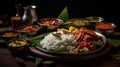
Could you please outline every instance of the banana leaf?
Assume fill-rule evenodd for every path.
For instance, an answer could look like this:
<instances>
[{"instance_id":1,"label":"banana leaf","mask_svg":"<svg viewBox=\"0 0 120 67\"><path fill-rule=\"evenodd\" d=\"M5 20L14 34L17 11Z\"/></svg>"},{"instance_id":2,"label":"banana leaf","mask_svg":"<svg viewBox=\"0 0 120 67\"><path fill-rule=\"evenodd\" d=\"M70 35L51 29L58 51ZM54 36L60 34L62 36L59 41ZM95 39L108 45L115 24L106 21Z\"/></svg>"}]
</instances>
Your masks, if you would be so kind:
<instances>
[{"instance_id":1,"label":"banana leaf","mask_svg":"<svg viewBox=\"0 0 120 67\"><path fill-rule=\"evenodd\" d=\"M61 12L57 18L58 18L64 21L65 23L68 19L68 11L67 7L65 7L62 12Z\"/></svg>"},{"instance_id":2,"label":"banana leaf","mask_svg":"<svg viewBox=\"0 0 120 67\"><path fill-rule=\"evenodd\" d=\"M108 38L109 43L113 46L111 47L119 47L120 45L120 39L116 39Z\"/></svg>"},{"instance_id":3,"label":"banana leaf","mask_svg":"<svg viewBox=\"0 0 120 67\"><path fill-rule=\"evenodd\" d=\"M40 42L44 37L45 36L49 33L45 33L43 34L42 34L38 36L30 38L25 39L29 42L30 42L30 45L34 47L35 46L40 44Z\"/></svg>"},{"instance_id":4,"label":"banana leaf","mask_svg":"<svg viewBox=\"0 0 120 67\"><path fill-rule=\"evenodd\" d=\"M105 35L108 41L111 45L113 47L120 47L120 36L117 36L113 34L111 35L107 34ZM100 33L103 34L102 31L98 30L95 30L95 31Z\"/></svg>"}]
</instances>

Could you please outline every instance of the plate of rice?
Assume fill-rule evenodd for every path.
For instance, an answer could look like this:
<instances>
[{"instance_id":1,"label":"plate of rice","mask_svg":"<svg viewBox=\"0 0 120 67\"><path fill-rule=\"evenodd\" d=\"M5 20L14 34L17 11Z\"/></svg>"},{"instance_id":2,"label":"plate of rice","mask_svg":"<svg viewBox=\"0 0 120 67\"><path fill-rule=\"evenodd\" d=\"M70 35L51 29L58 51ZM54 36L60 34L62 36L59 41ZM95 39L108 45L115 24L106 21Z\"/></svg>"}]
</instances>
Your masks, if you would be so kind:
<instances>
[{"instance_id":1,"label":"plate of rice","mask_svg":"<svg viewBox=\"0 0 120 67\"><path fill-rule=\"evenodd\" d=\"M90 30L89 30L85 28L81 28L73 32L70 32L64 29L63 31L63 29L55 32L52 32L48 34L45 36L44 37L41 41L40 39L39 45L36 46L38 49L42 51L47 53L58 54L75 55L84 55L93 53L97 52L102 49L103 49L107 42L107 40L105 36L100 33Z\"/></svg>"}]
</instances>

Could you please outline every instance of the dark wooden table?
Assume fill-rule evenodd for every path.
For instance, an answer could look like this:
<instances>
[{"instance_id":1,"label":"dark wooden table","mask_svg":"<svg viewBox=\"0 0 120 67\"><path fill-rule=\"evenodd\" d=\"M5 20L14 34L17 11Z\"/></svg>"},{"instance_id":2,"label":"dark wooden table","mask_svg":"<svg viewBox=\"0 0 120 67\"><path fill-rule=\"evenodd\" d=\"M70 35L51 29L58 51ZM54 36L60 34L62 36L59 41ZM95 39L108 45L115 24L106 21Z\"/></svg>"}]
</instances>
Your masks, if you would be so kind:
<instances>
[{"instance_id":1,"label":"dark wooden table","mask_svg":"<svg viewBox=\"0 0 120 67\"><path fill-rule=\"evenodd\" d=\"M13 56L9 50L7 49L9 48L6 48L0 47L0 67L35 67L35 62L28 59L22 59L18 57Z\"/></svg>"},{"instance_id":2,"label":"dark wooden table","mask_svg":"<svg viewBox=\"0 0 120 67\"><path fill-rule=\"evenodd\" d=\"M109 52L103 56L100 57L95 59L87 60L83 61L85 60L81 61L75 61L77 62L73 61L60 61L58 60L59 61L54 61L54 65L51 66L50 64L49 67L54 67L52 66L57 67L120 67L120 60L113 59L112 56L112 55L120 53L120 47L116 48L111 48ZM28 58L22 58L19 56L17 57L11 54L11 53L8 49L7 47L0 47L0 67L37 67L35 65L35 61ZM29 54L33 56L38 56L36 55L31 52ZM42 65L44 66L37 66L40 67L46 67L46 65ZM23 63L18 62L18 58L20 62L21 60L22 62ZM45 59L47 59L46 57ZM50 61L52 61L51 59Z\"/></svg>"}]
</instances>

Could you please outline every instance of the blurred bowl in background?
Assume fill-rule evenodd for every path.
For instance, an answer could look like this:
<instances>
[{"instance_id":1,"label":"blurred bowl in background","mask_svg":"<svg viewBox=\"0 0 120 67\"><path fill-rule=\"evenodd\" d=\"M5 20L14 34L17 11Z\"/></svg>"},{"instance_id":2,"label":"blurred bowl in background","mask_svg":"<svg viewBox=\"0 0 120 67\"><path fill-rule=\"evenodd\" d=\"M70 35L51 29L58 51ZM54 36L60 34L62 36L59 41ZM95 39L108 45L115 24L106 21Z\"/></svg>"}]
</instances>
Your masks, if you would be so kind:
<instances>
[{"instance_id":1,"label":"blurred bowl in background","mask_svg":"<svg viewBox=\"0 0 120 67\"><path fill-rule=\"evenodd\" d=\"M105 33L109 33L109 34L113 33L116 27L117 26L113 23L103 22L99 23L97 23L95 27L96 29L101 31Z\"/></svg>"},{"instance_id":2,"label":"blurred bowl in background","mask_svg":"<svg viewBox=\"0 0 120 67\"><path fill-rule=\"evenodd\" d=\"M95 30L95 25L98 23L100 23L104 21L104 18L97 16L87 16L89 17L85 17L85 19L89 24L89 28L93 30Z\"/></svg>"},{"instance_id":3,"label":"blurred bowl in background","mask_svg":"<svg viewBox=\"0 0 120 67\"><path fill-rule=\"evenodd\" d=\"M4 31L0 33L0 37L4 39L5 41L9 41L13 40L18 39L20 33L18 31L14 30L8 30Z\"/></svg>"},{"instance_id":4,"label":"blurred bowl in background","mask_svg":"<svg viewBox=\"0 0 120 67\"><path fill-rule=\"evenodd\" d=\"M43 18L45 19L40 19L38 24L41 26L43 26L43 28L46 28L48 30L54 30L58 28L59 27L61 27L59 26L63 24L63 20L56 18Z\"/></svg>"},{"instance_id":5,"label":"blurred bowl in background","mask_svg":"<svg viewBox=\"0 0 120 67\"><path fill-rule=\"evenodd\" d=\"M101 17L93 16L89 16L84 18L88 21L86 22L92 22L90 23L94 22L95 23L104 21L105 20Z\"/></svg>"},{"instance_id":6,"label":"blurred bowl in background","mask_svg":"<svg viewBox=\"0 0 120 67\"><path fill-rule=\"evenodd\" d=\"M0 32L2 32L6 31L10 29L9 27L0 27Z\"/></svg>"}]
</instances>

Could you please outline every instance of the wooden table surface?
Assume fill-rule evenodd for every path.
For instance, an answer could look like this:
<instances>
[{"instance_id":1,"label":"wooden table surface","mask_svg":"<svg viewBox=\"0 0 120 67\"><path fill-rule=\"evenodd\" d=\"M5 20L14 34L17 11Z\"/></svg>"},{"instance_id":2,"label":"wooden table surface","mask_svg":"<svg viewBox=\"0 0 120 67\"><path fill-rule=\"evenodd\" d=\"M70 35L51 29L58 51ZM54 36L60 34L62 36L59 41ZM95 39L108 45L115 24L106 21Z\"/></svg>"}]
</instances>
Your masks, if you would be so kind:
<instances>
[{"instance_id":1,"label":"wooden table surface","mask_svg":"<svg viewBox=\"0 0 120 67\"><path fill-rule=\"evenodd\" d=\"M73 61L54 61L55 67L119 67L120 65L120 60L118 60L112 59L112 56L110 55L116 54L119 50L120 52L120 47L116 48L111 48L111 50L105 55L101 57L95 59L82 61L75 61L77 62ZM10 51L9 52L8 48L4 47L0 47L0 67L37 67L35 65L35 61L28 59L22 58L22 64L19 64L18 60L15 59L20 58L18 57L16 58L16 57L12 55ZM37 56L35 55L31 52L30 51L31 55ZM41 67L45 67L47 66L43 66ZM40 67L42 66L37 66ZM51 59L50 61L52 61ZM52 65L51 67L53 67Z\"/></svg>"},{"instance_id":2,"label":"wooden table surface","mask_svg":"<svg viewBox=\"0 0 120 67\"><path fill-rule=\"evenodd\" d=\"M35 67L35 63L32 61L26 59L22 60L23 64L20 64L18 61L19 57L17 57L13 56L9 50L7 49L9 48L4 48L0 47L0 67L25 67L23 66L28 67ZM20 60L19 59L19 61L20 61Z\"/></svg>"}]
</instances>

